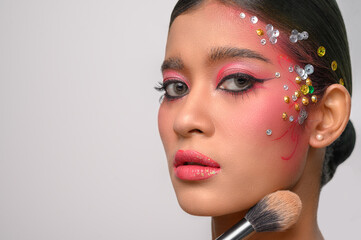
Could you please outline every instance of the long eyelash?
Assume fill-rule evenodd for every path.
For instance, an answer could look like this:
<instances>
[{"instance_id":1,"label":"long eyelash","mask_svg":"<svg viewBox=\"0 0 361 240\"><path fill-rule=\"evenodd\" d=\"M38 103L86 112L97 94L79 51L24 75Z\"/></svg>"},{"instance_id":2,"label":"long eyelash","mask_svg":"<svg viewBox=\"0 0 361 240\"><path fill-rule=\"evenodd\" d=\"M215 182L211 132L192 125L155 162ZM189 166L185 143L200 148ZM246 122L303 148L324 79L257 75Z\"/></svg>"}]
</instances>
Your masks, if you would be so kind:
<instances>
[{"instance_id":1,"label":"long eyelash","mask_svg":"<svg viewBox=\"0 0 361 240\"><path fill-rule=\"evenodd\" d=\"M165 90L164 84L162 82L158 82L154 88L156 90L160 92L164 92Z\"/></svg>"},{"instance_id":2,"label":"long eyelash","mask_svg":"<svg viewBox=\"0 0 361 240\"><path fill-rule=\"evenodd\" d=\"M165 92L165 87L163 83L164 82L158 82L154 88L156 91L161 92ZM166 94L162 94L160 98L159 99L159 103L162 103L163 99L164 101L165 95Z\"/></svg>"},{"instance_id":3,"label":"long eyelash","mask_svg":"<svg viewBox=\"0 0 361 240\"><path fill-rule=\"evenodd\" d=\"M165 93L160 97L159 101L162 102L164 100L171 101L181 98L179 97L173 97L169 95L168 94L166 90L167 86L168 86L173 83L177 83L181 81L178 80L168 80L165 82L158 82L157 86L153 87L158 91L163 92Z\"/></svg>"}]
</instances>

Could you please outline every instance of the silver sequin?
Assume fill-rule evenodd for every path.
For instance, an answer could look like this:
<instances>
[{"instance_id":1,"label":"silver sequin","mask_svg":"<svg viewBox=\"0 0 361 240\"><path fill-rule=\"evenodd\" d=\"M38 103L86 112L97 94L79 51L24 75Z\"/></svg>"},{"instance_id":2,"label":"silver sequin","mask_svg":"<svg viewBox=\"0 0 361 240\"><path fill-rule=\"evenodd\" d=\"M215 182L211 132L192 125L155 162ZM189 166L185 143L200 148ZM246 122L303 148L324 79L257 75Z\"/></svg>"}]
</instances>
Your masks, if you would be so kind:
<instances>
[{"instance_id":1,"label":"silver sequin","mask_svg":"<svg viewBox=\"0 0 361 240\"><path fill-rule=\"evenodd\" d=\"M259 23L258 22L258 18L256 16L252 16L251 19L250 19L253 24Z\"/></svg>"},{"instance_id":2,"label":"silver sequin","mask_svg":"<svg viewBox=\"0 0 361 240\"><path fill-rule=\"evenodd\" d=\"M309 64L305 66L305 70L308 75L310 75L314 73L314 69L313 65Z\"/></svg>"}]
</instances>

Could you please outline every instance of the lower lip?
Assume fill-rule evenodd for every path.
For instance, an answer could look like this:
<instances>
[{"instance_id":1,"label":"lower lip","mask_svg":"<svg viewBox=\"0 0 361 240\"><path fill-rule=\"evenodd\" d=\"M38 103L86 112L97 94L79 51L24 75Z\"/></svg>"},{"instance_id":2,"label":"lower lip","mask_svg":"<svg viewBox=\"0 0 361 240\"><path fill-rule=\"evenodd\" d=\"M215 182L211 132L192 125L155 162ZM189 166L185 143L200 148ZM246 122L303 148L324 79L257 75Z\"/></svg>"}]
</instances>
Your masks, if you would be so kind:
<instances>
[{"instance_id":1,"label":"lower lip","mask_svg":"<svg viewBox=\"0 0 361 240\"><path fill-rule=\"evenodd\" d=\"M220 170L220 168L209 167L205 167L196 165L183 165L174 168L175 174L177 177L183 180L194 181L205 180L210 178L218 174Z\"/></svg>"}]
</instances>

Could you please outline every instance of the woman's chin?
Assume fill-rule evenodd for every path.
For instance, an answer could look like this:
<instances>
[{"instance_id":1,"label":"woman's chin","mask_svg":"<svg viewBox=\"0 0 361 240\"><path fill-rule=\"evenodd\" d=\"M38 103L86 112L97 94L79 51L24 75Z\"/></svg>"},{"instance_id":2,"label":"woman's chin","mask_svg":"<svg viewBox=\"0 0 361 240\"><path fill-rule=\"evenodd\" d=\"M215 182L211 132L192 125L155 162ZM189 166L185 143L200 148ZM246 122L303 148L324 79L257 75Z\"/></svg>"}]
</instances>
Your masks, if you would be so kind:
<instances>
[{"instance_id":1,"label":"woman's chin","mask_svg":"<svg viewBox=\"0 0 361 240\"><path fill-rule=\"evenodd\" d=\"M198 216L209 216L214 217L227 215L236 213L241 212L248 211L254 204L250 202L237 201L237 203L228 203L225 201L198 199L183 197L178 197L178 202L181 208L187 213L191 215Z\"/></svg>"}]
</instances>

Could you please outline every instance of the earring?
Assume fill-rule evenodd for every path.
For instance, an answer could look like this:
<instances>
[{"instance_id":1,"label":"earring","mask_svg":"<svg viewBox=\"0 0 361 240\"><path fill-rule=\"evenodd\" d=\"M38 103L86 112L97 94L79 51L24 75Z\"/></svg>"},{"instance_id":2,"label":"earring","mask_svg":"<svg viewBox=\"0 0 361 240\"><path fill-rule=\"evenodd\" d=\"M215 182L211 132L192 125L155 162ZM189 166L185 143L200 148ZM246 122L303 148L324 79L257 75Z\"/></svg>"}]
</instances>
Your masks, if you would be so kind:
<instances>
[{"instance_id":1,"label":"earring","mask_svg":"<svg viewBox=\"0 0 361 240\"><path fill-rule=\"evenodd\" d=\"M318 134L316 137L317 140L319 141L323 141L324 140L324 136L322 134Z\"/></svg>"}]
</instances>

